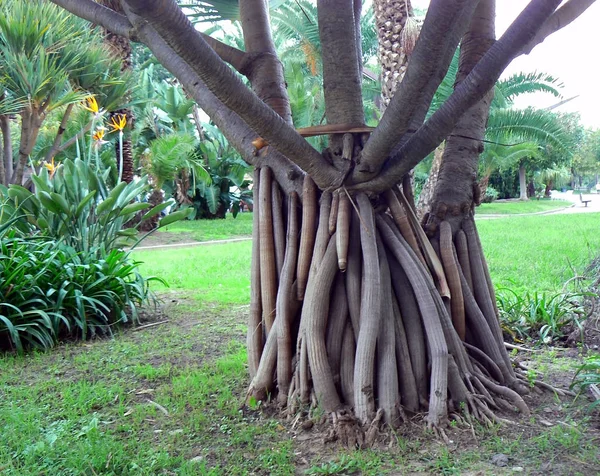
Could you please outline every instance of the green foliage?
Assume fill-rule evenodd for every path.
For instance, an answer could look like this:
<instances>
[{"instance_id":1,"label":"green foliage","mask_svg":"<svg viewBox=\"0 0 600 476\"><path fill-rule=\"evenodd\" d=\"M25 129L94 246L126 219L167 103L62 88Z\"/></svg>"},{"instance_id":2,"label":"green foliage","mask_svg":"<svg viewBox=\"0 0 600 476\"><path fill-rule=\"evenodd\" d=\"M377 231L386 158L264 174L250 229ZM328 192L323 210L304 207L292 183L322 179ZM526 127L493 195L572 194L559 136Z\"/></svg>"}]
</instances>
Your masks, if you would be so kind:
<instances>
[{"instance_id":1,"label":"green foliage","mask_svg":"<svg viewBox=\"0 0 600 476\"><path fill-rule=\"evenodd\" d=\"M101 45L102 37L83 20L70 14L52 3L35 0L27 2L12 0L2 3L0 19L0 67L2 86L15 98L25 99L34 108L44 107L46 114L59 106L79 101L92 91L108 99L104 102L112 106L123 94L127 88L127 78L122 75L118 63Z\"/></svg>"},{"instance_id":2,"label":"green foliage","mask_svg":"<svg viewBox=\"0 0 600 476\"><path fill-rule=\"evenodd\" d=\"M247 204L252 204L252 194L249 188L248 175L251 169L241 158L237 152L231 147L225 137L215 128L205 123L204 127L210 135L198 145L197 155L201 158L204 168L210 176L210 180L199 181L188 194L196 211L195 218L224 218L226 213L230 208L235 218L239 212L243 202Z\"/></svg>"},{"instance_id":3,"label":"green foliage","mask_svg":"<svg viewBox=\"0 0 600 476\"><path fill-rule=\"evenodd\" d=\"M482 203L490 203L498 199L499 195L498 191L492 187L488 186L486 189L484 196L482 200Z\"/></svg>"},{"instance_id":4,"label":"green foliage","mask_svg":"<svg viewBox=\"0 0 600 476\"><path fill-rule=\"evenodd\" d=\"M0 218L0 224L16 216L23 216L15 226L23 233L39 233L76 250L101 256L105 253L131 243L137 234L136 226L126 229L122 227L143 210L147 210L143 217L148 218L161 212L165 208L164 204L148 210L151 204L134 202L149 190L146 179L127 184L122 182L113 189L108 190L102 177L98 176L94 169L78 158L74 161L67 159L58 167L52 177L45 168L38 176L32 176L36 189L35 194L18 185L12 185L3 192L9 200L4 204Z\"/></svg>"},{"instance_id":5,"label":"green foliage","mask_svg":"<svg viewBox=\"0 0 600 476\"><path fill-rule=\"evenodd\" d=\"M585 312L583 308L583 297L590 295L582 292L551 293L534 291L520 294L508 288L501 288L497 294L497 303L503 330L515 340L523 341L530 338L538 340L546 345L566 337L564 330L572 331L574 327L579 328L582 332L582 322L585 317Z\"/></svg>"},{"instance_id":6,"label":"green foliage","mask_svg":"<svg viewBox=\"0 0 600 476\"><path fill-rule=\"evenodd\" d=\"M137 270L139 263L133 262L127 252L115 249L104 253L100 256L90 251L77 251L72 247L45 237L22 238L17 236L13 232L3 237L0 247L0 293L3 297L0 307L0 348L12 347L19 351L29 348L50 348L61 338L76 337L86 338L98 334L110 334L112 324L138 319L136 307L147 301L149 294L148 284L150 280L143 278Z\"/></svg>"},{"instance_id":7,"label":"green foliage","mask_svg":"<svg viewBox=\"0 0 600 476\"><path fill-rule=\"evenodd\" d=\"M144 167L147 173L152 176L155 182L155 187L159 189L163 187L164 181L173 181L182 170L186 174L188 170L192 172L194 179L210 184L211 178L208 172L204 167L200 159L194 154L196 145L196 139L192 134L183 132L181 133L171 133L154 139L150 144L149 155L149 159Z\"/></svg>"},{"instance_id":8,"label":"green foliage","mask_svg":"<svg viewBox=\"0 0 600 476\"><path fill-rule=\"evenodd\" d=\"M600 385L600 354L595 354L586 358L585 362L579 367L573 379L571 386L571 388L578 387L582 393L592 385ZM594 408L600 405L600 400L596 399L590 406L590 409Z\"/></svg>"},{"instance_id":9,"label":"green foliage","mask_svg":"<svg viewBox=\"0 0 600 476\"><path fill-rule=\"evenodd\" d=\"M132 261L129 254L120 248L138 238L136 226L123 230L124 225L144 210L142 220L161 213L169 203L150 208L149 204L135 201L149 190L146 180L129 183L120 182L112 191L107 189L103 179L86 162L67 160L50 175L46 169L32 179L36 187L35 194L18 185L0 188L0 235L4 234L0 251L0 296L4 296L0 308L0 347L11 346L20 351L30 347L48 348L62 338L69 336L85 338L98 334L109 334L114 324L137 319L137 307L148 300L148 283L155 278L145 279L138 271L139 263ZM189 215L188 211L180 211L164 217L158 226L165 226Z\"/></svg>"}]
</instances>

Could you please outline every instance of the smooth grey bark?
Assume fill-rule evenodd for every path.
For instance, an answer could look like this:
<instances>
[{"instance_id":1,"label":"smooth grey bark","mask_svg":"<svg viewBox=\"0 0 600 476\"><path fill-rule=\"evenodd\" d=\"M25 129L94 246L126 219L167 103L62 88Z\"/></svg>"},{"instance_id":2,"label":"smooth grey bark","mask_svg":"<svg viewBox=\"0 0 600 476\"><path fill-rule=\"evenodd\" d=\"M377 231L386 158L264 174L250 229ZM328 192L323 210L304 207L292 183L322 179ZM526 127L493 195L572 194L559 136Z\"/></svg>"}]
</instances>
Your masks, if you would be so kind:
<instances>
[{"instance_id":1,"label":"smooth grey bark","mask_svg":"<svg viewBox=\"0 0 600 476\"><path fill-rule=\"evenodd\" d=\"M228 108L214 95L210 92L191 68L178 56L169 47L149 24L141 21L137 30L141 40L148 45L159 62L169 71L178 78L184 88L198 104L211 118L223 133L230 143L241 155L246 162L257 167L266 166L271 167L277 181L286 193L296 192L301 195L303 176L302 170L275 149L267 146L257 153L256 149L252 142L256 139L256 135L240 117Z\"/></svg>"},{"instance_id":2,"label":"smooth grey bark","mask_svg":"<svg viewBox=\"0 0 600 476\"><path fill-rule=\"evenodd\" d=\"M524 47L521 52L523 54L528 54L532 51L534 47L543 42L549 36L553 33L565 27L577 18L596 1L594 0L569 0L554 12L552 16L546 20L534 38L528 43Z\"/></svg>"},{"instance_id":3,"label":"smooth grey bark","mask_svg":"<svg viewBox=\"0 0 600 476\"><path fill-rule=\"evenodd\" d=\"M246 51L252 58L245 67L244 72L249 79L253 89L257 96L276 112L288 123L292 125L292 114L283 71L283 67L277 56L275 46L272 38L268 15L268 9L266 0L240 0L240 15Z\"/></svg>"},{"instance_id":4,"label":"smooth grey bark","mask_svg":"<svg viewBox=\"0 0 600 476\"><path fill-rule=\"evenodd\" d=\"M527 190L526 173L526 168L523 162L522 161L519 165L519 185L520 195L519 199L522 200L528 200Z\"/></svg>"},{"instance_id":5,"label":"smooth grey bark","mask_svg":"<svg viewBox=\"0 0 600 476\"><path fill-rule=\"evenodd\" d=\"M354 182L360 182L375 176L396 145L409 128L417 111L423 120L436 90L443 79L451 62L455 50L469 22L477 2L460 0L446 1L435 1L431 3L417 43L413 52L404 77L381 119L380 123L367 142L361 154L360 162L355 169L353 176Z\"/></svg>"},{"instance_id":6,"label":"smooth grey bark","mask_svg":"<svg viewBox=\"0 0 600 476\"><path fill-rule=\"evenodd\" d=\"M451 136L446 140L443 156L440 167L438 183L435 188L430 217L426 226L433 231L442 219L448 221L454 232L460 228L464 217L472 213L473 205L478 203L479 187L477 180L477 169L480 155L483 150L483 143L490 106L493 96L493 88L490 89L479 102L470 108L458 121ZM462 41L457 76L457 89L495 42L495 10L494 0L481 0L473 16L473 20Z\"/></svg>"},{"instance_id":7,"label":"smooth grey bark","mask_svg":"<svg viewBox=\"0 0 600 476\"><path fill-rule=\"evenodd\" d=\"M322 48L323 70L323 85L325 100L325 112L328 124L345 123L360 125L364 124L364 111L362 101L361 77L359 67L360 58L358 54L354 13L354 0L317 0L319 32Z\"/></svg>"},{"instance_id":8,"label":"smooth grey bark","mask_svg":"<svg viewBox=\"0 0 600 476\"><path fill-rule=\"evenodd\" d=\"M238 114L252 129L272 146L298 164L305 172L309 173L320 188L326 188L341 181L340 174L303 138L278 114L253 93L218 56L197 31L174 0L165 0L161 2L148 2L144 0L124 0L134 13L148 22L179 57L184 60L200 78L206 86L225 106Z\"/></svg>"}]
</instances>

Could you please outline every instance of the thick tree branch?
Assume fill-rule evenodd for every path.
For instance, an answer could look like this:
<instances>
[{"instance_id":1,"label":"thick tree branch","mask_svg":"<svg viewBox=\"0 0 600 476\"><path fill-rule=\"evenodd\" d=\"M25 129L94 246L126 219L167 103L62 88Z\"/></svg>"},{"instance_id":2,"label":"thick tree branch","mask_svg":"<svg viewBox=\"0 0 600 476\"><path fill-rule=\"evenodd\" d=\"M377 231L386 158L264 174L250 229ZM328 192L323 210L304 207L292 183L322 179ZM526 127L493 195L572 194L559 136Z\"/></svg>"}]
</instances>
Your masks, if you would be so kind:
<instances>
[{"instance_id":1,"label":"thick tree branch","mask_svg":"<svg viewBox=\"0 0 600 476\"><path fill-rule=\"evenodd\" d=\"M535 35L541 26L560 4L560 0L532 0L499 40L494 44L463 82L451 95L448 99L433 115L406 143L390 160L375 179L351 187L359 190L382 191L392 187L406 173L437 147L451 132L463 114L480 100L493 86L506 67L519 52Z\"/></svg>"},{"instance_id":2,"label":"thick tree branch","mask_svg":"<svg viewBox=\"0 0 600 476\"><path fill-rule=\"evenodd\" d=\"M547 37L566 26L577 18L589 7L596 1L594 0L569 0L557 10L544 23L533 39L523 47L521 54L528 54L532 51L534 47L543 42Z\"/></svg>"},{"instance_id":3,"label":"thick tree branch","mask_svg":"<svg viewBox=\"0 0 600 476\"><path fill-rule=\"evenodd\" d=\"M454 231L460 229L465 216L471 214L474 200L474 190L479 191L479 186L476 180L479 157L483 148L483 142L494 89L490 89L486 95L463 115L446 141L438 177L440 177L434 189L434 195L426 230L436 228L442 220L448 221ZM462 38L456 88L464 80L493 44L495 40L495 0L480 0L469 29ZM444 216L449 208L452 212ZM467 134L471 138L464 138ZM456 213L458 209L463 213Z\"/></svg>"},{"instance_id":4,"label":"thick tree branch","mask_svg":"<svg viewBox=\"0 0 600 476\"><path fill-rule=\"evenodd\" d=\"M115 34L129 39L132 41L137 41L134 29L131 23L127 17L91 0L50 0L54 3L68 11L97 25L101 26L107 30ZM238 49L230 46L222 42L203 33L200 33L206 41L222 60L232 65L238 71L242 73L247 66L250 60L249 55Z\"/></svg>"},{"instance_id":5,"label":"thick tree branch","mask_svg":"<svg viewBox=\"0 0 600 476\"><path fill-rule=\"evenodd\" d=\"M73 14L89 21L94 24L99 25L115 34L129 39L135 42L135 36L132 25L124 15L118 13L113 10L91 0L51 0L51 2L63 8Z\"/></svg>"},{"instance_id":6,"label":"thick tree branch","mask_svg":"<svg viewBox=\"0 0 600 476\"><path fill-rule=\"evenodd\" d=\"M204 84L192 68L177 55L171 49L148 23L143 22L137 29L140 40L147 44L159 62L180 81L183 87L199 106L212 120L234 148L238 151L246 162L257 167L266 166L271 167L279 184L286 193L295 192L301 194L304 173L295 164L271 147L265 147L258 154L253 144L256 134L240 117L225 106Z\"/></svg>"},{"instance_id":7,"label":"thick tree branch","mask_svg":"<svg viewBox=\"0 0 600 476\"><path fill-rule=\"evenodd\" d=\"M327 188L339 184L341 177L335 168L326 162L324 158L283 119L252 92L241 81L214 52L197 32L174 0L155 1L135 0L125 0L124 3L129 6L134 13L147 21L173 50L179 56L190 66L213 94L228 108L237 114L258 134L265 139L281 153L294 162L310 175L320 188Z\"/></svg>"},{"instance_id":8,"label":"thick tree branch","mask_svg":"<svg viewBox=\"0 0 600 476\"><path fill-rule=\"evenodd\" d=\"M478 2L461 0L442 1L438 0L431 3L417 43L413 52L405 75L378 126L363 149L360 161L353 174L353 181L358 182L370 179L377 173L396 145L411 125L415 125L415 113L418 117L417 125L422 123L435 92L445 75L459 41L467 27L473 12Z\"/></svg>"},{"instance_id":9,"label":"thick tree branch","mask_svg":"<svg viewBox=\"0 0 600 476\"><path fill-rule=\"evenodd\" d=\"M326 118L329 124L344 123L351 123L360 124L364 123L364 113L362 101L361 80L359 68L359 56L357 47L353 0L317 0L319 33L321 41L323 61L323 80Z\"/></svg>"},{"instance_id":10,"label":"thick tree branch","mask_svg":"<svg viewBox=\"0 0 600 476\"><path fill-rule=\"evenodd\" d=\"M268 15L267 1L263 0L240 0L240 16L244 38L246 52L252 55L254 59L249 66L246 73L257 96L267 104L287 122L291 125L293 124L291 108L287 91L282 65L278 58L272 37Z\"/></svg>"}]
</instances>

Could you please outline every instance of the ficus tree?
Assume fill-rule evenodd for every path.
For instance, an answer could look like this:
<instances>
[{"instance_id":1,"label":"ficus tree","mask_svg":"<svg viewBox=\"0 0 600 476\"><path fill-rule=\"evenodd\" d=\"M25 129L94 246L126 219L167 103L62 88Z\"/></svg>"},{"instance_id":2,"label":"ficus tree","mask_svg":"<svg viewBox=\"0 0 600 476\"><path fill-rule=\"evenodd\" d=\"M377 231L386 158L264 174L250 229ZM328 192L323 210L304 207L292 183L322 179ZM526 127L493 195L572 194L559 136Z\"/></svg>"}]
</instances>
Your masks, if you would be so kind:
<instances>
[{"instance_id":1,"label":"ficus tree","mask_svg":"<svg viewBox=\"0 0 600 476\"><path fill-rule=\"evenodd\" d=\"M328 147L322 151L314 149L294 127L281 65L272 40L266 1L242 0L238 4L245 46L244 52L197 32L175 0L122 0L123 15L89 0L51 0L66 9L116 33L145 43L255 170L251 306L248 324L249 399L276 398L287 412L295 412L299 405L317 405L330 416L335 434L351 443L368 442L369 430L382 421L396 427L408 413L426 411L427 425L437 429L458 412L481 421L497 420L495 409L515 408L527 415L529 411L522 397L528 388L527 379L514 371L504 346L491 282L473 218L477 192L476 171L494 84L511 59L527 52L559 28L573 21L593 0L569 0L559 8L562 0L532 0L498 41L494 33L494 1L432 0L403 78L376 129L365 128L361 88L360 0L317 0L317 14L322 57L326 125L310 132L329 134ZM416 221L412 204L398 187L404 176L446 138L444 157L425 230ZM460 42L461 54L455 90L431 117L426 119L428 108ZM251 87L246 86L237 73L246 76Z\"/></svg>"}]
</instances>

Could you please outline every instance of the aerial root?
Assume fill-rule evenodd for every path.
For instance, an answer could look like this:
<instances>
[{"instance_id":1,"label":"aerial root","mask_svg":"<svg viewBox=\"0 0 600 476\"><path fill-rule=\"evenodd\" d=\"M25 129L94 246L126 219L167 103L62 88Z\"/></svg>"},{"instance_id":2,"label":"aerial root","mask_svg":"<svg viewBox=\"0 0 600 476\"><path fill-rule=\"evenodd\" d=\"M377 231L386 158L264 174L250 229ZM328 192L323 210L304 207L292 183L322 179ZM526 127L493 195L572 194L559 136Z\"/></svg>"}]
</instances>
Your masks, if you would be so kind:
<instances>
[{"instance_id":1,"label":"aerial root","mask_svg":"<svg viewBox=\"0 0 600 476\"><path fill-rule=\"evenodd\" d=\"M530 384L533 383L535 389L544 390L552 392L560 396L567 397L565 396L575 397L576 395L575 393L569 390L558 388L551 385L542 381L538 380L531 382L529 378L519 372L516 372L517 377L522 381Z\"/></svg>"}]
</instances>

